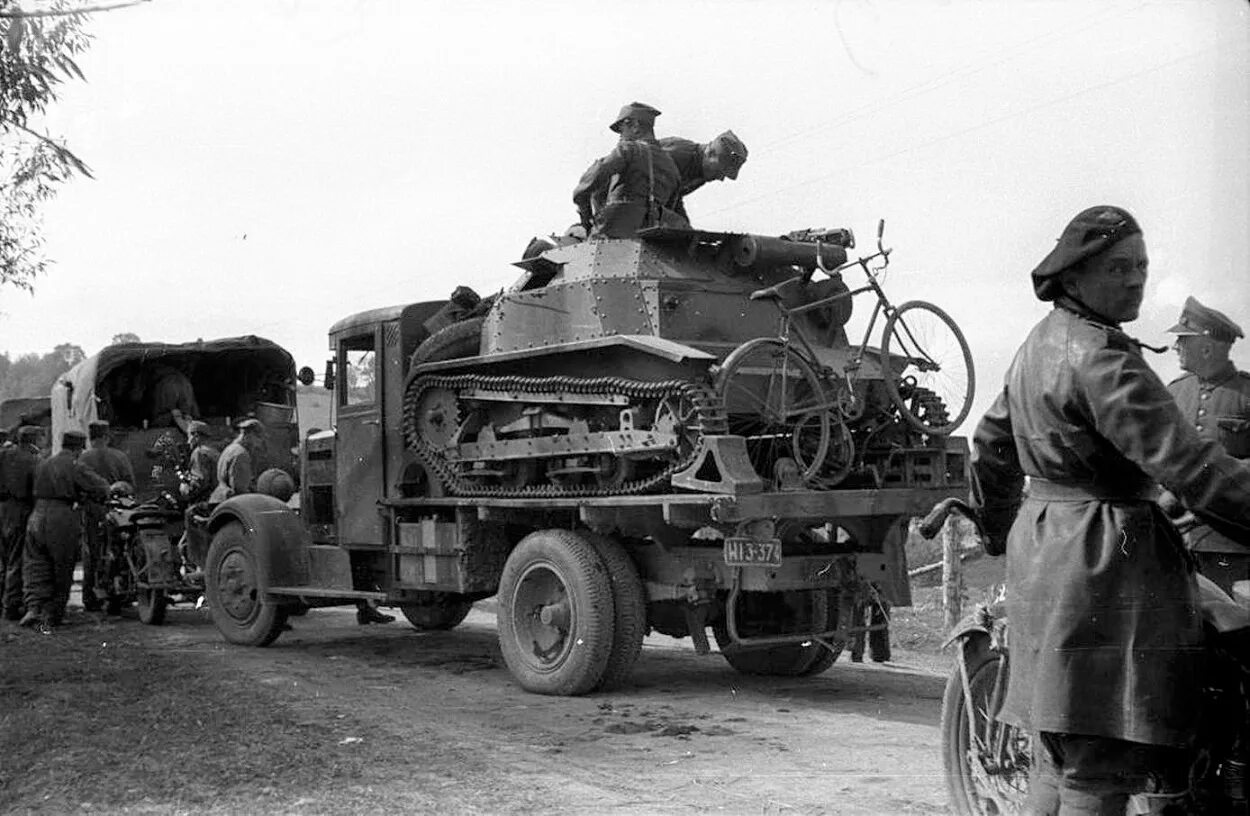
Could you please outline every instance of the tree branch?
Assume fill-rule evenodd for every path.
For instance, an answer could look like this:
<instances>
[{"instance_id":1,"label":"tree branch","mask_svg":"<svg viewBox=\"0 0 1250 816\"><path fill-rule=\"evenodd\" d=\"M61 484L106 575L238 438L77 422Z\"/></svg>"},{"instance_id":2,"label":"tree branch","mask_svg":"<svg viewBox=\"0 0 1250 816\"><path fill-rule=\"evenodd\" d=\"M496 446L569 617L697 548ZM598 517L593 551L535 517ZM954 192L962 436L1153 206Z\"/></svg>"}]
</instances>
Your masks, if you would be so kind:
<instances>
[{"instance_id":1,"label":"tree branch","mask_svg":"<svg viewBox=\"0 0 1250 816\"><path fill-rule=\"evenodd\" d=\"M67 148L59 144L49 137L39 133L22 124L9 120L8 124L38 139L51 148L61 157L87 178L95 179L88 166Z\"/></svg>"},{"instance_id":2,"label":"tree branch","mask_svg":"<svg viewBox=\"0 0 1250 816\"><path fill-rule=\"evenodd\" d=\"M150 2L150 0L128 0L120 3L80 7L76 9L33 11L18 10L14 11L6 11L0 10L0 18L9 18L14 19L65 16L94 12L109 11L124 8Z\"/></svg>"}]
</instances>

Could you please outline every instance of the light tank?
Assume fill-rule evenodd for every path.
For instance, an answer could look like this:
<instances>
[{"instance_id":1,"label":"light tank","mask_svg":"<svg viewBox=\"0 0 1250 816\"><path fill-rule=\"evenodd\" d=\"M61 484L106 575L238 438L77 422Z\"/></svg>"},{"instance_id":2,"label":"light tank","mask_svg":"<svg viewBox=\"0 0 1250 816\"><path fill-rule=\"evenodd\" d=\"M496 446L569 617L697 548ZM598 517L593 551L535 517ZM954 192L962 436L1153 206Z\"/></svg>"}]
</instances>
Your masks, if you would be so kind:
<instances>
[{"instance_id":1,"label":"light tank","mask_svg":"<svg viewBox=\"0 0 1250 816\"><path fill-rule=\"evenodd\" d=\"M477 306L474 316L433 333L412 355L404 401L404 437L427 471L438 494L505 498L626 495L680 489L741 494L773 488L873 487L912 482L914 463L896 452L945 444L905 423L887 392L881 351L849 345L845 328L853 304L840 272L855 241L850 229L800 230L780 237L653 227L634 238L531 244L517 283ZM805 468L804 416L769 422L758 408L779 372L751 364L735 366L735 374L748 388L728 389L722 363L747 341L779 334L778 305L751 295L769 287L786 308L815 306L793 316L825 376L853 370L856 378L839 405L818 406L846 419L836 427L832 454L819 466ZM947 418L940 400L914 383L895 380L894 391L922 404L930 417ZM800 378L785 385L794 394L806 386Z\"/></svg>"}]
</instances>

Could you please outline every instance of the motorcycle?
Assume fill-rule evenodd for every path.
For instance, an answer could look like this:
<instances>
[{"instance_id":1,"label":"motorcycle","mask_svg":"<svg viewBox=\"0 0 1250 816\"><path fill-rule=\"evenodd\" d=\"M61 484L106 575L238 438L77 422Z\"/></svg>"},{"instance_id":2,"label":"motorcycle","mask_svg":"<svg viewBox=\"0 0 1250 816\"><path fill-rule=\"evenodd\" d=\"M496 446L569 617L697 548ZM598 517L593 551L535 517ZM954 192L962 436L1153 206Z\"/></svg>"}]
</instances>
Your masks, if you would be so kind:
<instances>
[{"instance_id":1,"label":"motorcycle","mask_svg":"<svg viewBox=\"0 0 1250 816\"><path fill-rule=\"evenodd\" d=\"M952 811L957 816L1015 816L1022 812L1034 763L1031 735L996 718L1004 703L1010 678L1009 622L1006 615L1006 588L999 588L993 600L979 605L955 627L944 646L956 646L956 664L946 684L941 710L940 731L942 759ZM1236 816L1250 814L1246 767L1250 757L1250 581L1234 585L1234 599L1203 575L1198 575L1200 605L1204 619L1208 673L1196 735L1185 813ZM933 538L953 511L964 515L974 524L982 541L986 541L975 511L957 499L947 499L935 506L918 527L922 537ZM1134 796L1127 813L1148 813L1144 801Z\"/></svg>"},{"instance_id":2,"label":"motorcycle","mask_svg":"<svg viewBox=\"0 0 1250 816\"><path fill-rule=\"evenodd\" d=\"M116 495L107 502L103 525L103 548L96 565L96 590L109 614L116 616L124 605L135 603L140 621L149 625L160 625L164 621L168 605L176 600L196 601L203 592L202 577L186 556L185 547L180 546L184 523L184 515L177 500L167 493L162 493L154 500L141 503L126 495Z\"/></svg>"}]
</instances>

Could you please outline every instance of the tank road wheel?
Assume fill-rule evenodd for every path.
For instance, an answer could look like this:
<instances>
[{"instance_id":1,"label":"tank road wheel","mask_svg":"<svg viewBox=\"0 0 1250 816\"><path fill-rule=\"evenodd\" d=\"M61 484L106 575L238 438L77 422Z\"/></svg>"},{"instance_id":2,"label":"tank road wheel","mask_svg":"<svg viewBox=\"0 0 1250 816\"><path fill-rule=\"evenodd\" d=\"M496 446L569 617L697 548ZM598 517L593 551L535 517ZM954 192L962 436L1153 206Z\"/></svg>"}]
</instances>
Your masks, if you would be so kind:
<instances>
[{"instance_id":1,"label":"tank road wheel","mask_svg":"<svg viewBox=\"0 0 1250 816\"><path fill-rule=\"evenodd\" d=\"M831 611L831 593L825 590L812 590L781 593L743 593L738 604L739 635L743 637L762 636L812 629L830 630L836 628L836 603ZM722 619L712 628L724 659L737 671L744 674L789 677L811 676L827 670L836 660L844 644L838 641L832 650L817 642L797 643L757 647L740 647L732 644L726 624Z\"/></svg>"},{"instance_id":2,"label":"tank road wheel","mask_svg":"<svg viewBox=\"0 0 1250 816\"><path fill-rule=\"evenodd\" d=\"M254 541L239 522L229 522L213 535L205 568L205 594L213 622L228 642L250 646L267 646L279 636L287 620L287 611L285 607L265 601L259 587L259 577Z\"/></svg>"},{"instance_id":3,"label":"tank road wheel","mask_svg":"<svg viewBox=\"0 0 1250 816\"><path fill-rule=\"evenodd\" d=\"M647 614L645 590L636 565L618 541L608 536L590 536L591 542L607 570L611 587L615 615L611 649L605 670L596 690L611 690L623 685L640 653L647 630Z\"/></svg>"},{"instance_id":4,"label":"tank road wheel","mask_svg":"<svg viewBox=\"0 0 1250 816\"><path fill-rule=\"evenodd\" d=\"M420 592L418 600L400 604L400 610L412 626L419 631L440 631L453 629L463 621L472 607L472 602L455 593L437 592Z\"/></svg>"},{"instance_id":5,"label":"tank road wheel","mask_svg":"<svg viewBox=\"0 0 1250 816\"><path fill-rule=\"evenodd\" d=\"M965 695L960 668L957 664L946 684L941 711L940 732L942 757L952 812L958 816L991 816L1019 812L1025 800L1032 761L1031 742L1028 735L996 720L998 708L1006 694L1006 677L1000 684L999 675L1005 665L1001 654L992 650L987 637L982 636L963 646L972 706Z\"/></svg>"},{"instance_id":6,"label":"tank road wheel","mask_svg":"<svg viewBox=\"0 0 1250 816\"><path fill-rule=\"evenodd\" d=\"M944 310L922 301L910 301L899 306L887 321L884 331L882 354L883 360L905 362L901 370L883 380L891 400L898 406L905 421L923 433L933 435L949 434L963 422L970 410L975 384L975 376L970 349L960 329ZM902 381L914 382L930 399L912 399L899 387Z\"/></svg>"},{"instance_id":7,"label":"tank road wheel","mask_svg":"<svg viewBox=\"0 0 1250 816\"><path fill-rule=\"evenodd\" d=\"M729 417L729 433L745 436L750 461L763 479L773 479L775 462L781 458L792 458L798 463L802 480L806 482L816 476L823 465L830 441L830 412L834 406L827 400L819 377L799 352L775 338L757 338L741 345L727 356L720 368L716 382Z\"/></svg>"},{"instance_id":8,"label":"tank road wheel","mask_svg":"<svg viewBox=\"0 0 1250 816\"><path fill-rule=\"evenodd\" d=\"M534 531L513 548L503 569L498 592L498 634L503 658L520 686L529 692L569 696L583 694L593 689L604 676L614 645L613 633L615 614L612 585L605 564L592 545L578 535L566 530Z\"/></svg>"}]
</instances>

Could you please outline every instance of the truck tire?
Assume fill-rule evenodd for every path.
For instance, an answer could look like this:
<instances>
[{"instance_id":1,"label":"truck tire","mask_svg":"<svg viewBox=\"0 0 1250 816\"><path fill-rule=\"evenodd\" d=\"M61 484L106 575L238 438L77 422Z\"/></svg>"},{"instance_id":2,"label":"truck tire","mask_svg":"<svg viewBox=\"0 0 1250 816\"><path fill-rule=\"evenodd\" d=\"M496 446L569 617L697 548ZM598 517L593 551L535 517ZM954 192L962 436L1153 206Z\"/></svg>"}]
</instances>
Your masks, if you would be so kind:
<instances>
[{"instance_id":1,"label":"truck tire","mask_svg":"<svg viewBox=\"0 0 1250 816\"><path fill-rule=\"evenodd\" d=\"M446 326L425 339L410 356L409 371L414 367L423 363L477 356L480 352L481 332L485 321L485 317L475 317Z\"/></svg>"},{"instance_id":2,"label":"truck tire","mask_svg":"<svg viewBox=\"0 0 1250 816\"><path fill-rule=\"evenodd\" d=\"M267 602L259 588L259 574L255 549L257 544L239 521L231 521L214 532L205 567L205 594L213 622L227 641L241 645L261 647L271 644L282 632L287 620L287 607Z\"/></svg>"},{"instance_id":3,"label":"truck tire","mask_svg":"<svg viewBox=\"0 0 1250 816\"><path fill-rule=\"evenodd\" d=\"M502 573L498 594L498 633L502 656L520 687L534 693L565 696L583 695L595 688L602 679L612 651L615 616L612 587L606 566L592 545L574 532L563 530L539 530L525 537L510 553Z\"/></svg>"},{"instance_id":4,"label":"truck tire","mask_svg":"<svg viewBox=\"0 0 1250 816\"><path fill-rule=\"evenodd\" d=\"M595 690L606 691L620 687L626 680L641 651L643 640L647 632L647 615L645 590L636 565L618 541L606 536L595 535L588 537L608 572L615 612L612 644L604 674Z\"/></svg>"},{"instance_id":5,"label":"truck tire","mask_svg":"<svg viewBox=\"0 0 1250 816\"><path fill-rule=\"evenodd\" d=\"M833 651L817 642L785 644L760 647L743 647L733 645L725 621L718 621L712 628L724 659L738 672L750 675L793 677L813 676L826 670L833 665L842 650L843 642L835 643ZM825 623L824 629L836 628L837 604L833 602L832 593L826 590L814 590L798 593L784 593L786 597L764 604L772 604L793 602L796 595L803 595L810 606L805 625L821 621ZM796 630L794 626L780 627L771 633L767 624L754 624L749 618L745 625L747 636L760 636ZM782 595L782 593L758 593L762 595Z\"/></svg>"},{"instance_id":6,"label":"truck tire","mask_svg":"<svg viewBox=\"0 0 1250 816\"><path fill-rule=\"evenodd\" d=\"M453 629L463 621L472 607L472 601L465 600L463 596L453 593L431 591L418 593L420 597L418 600L400 604L399 608L405 617L414 628L420 631L443 631Z\"/></svg>"}]
</instances>

